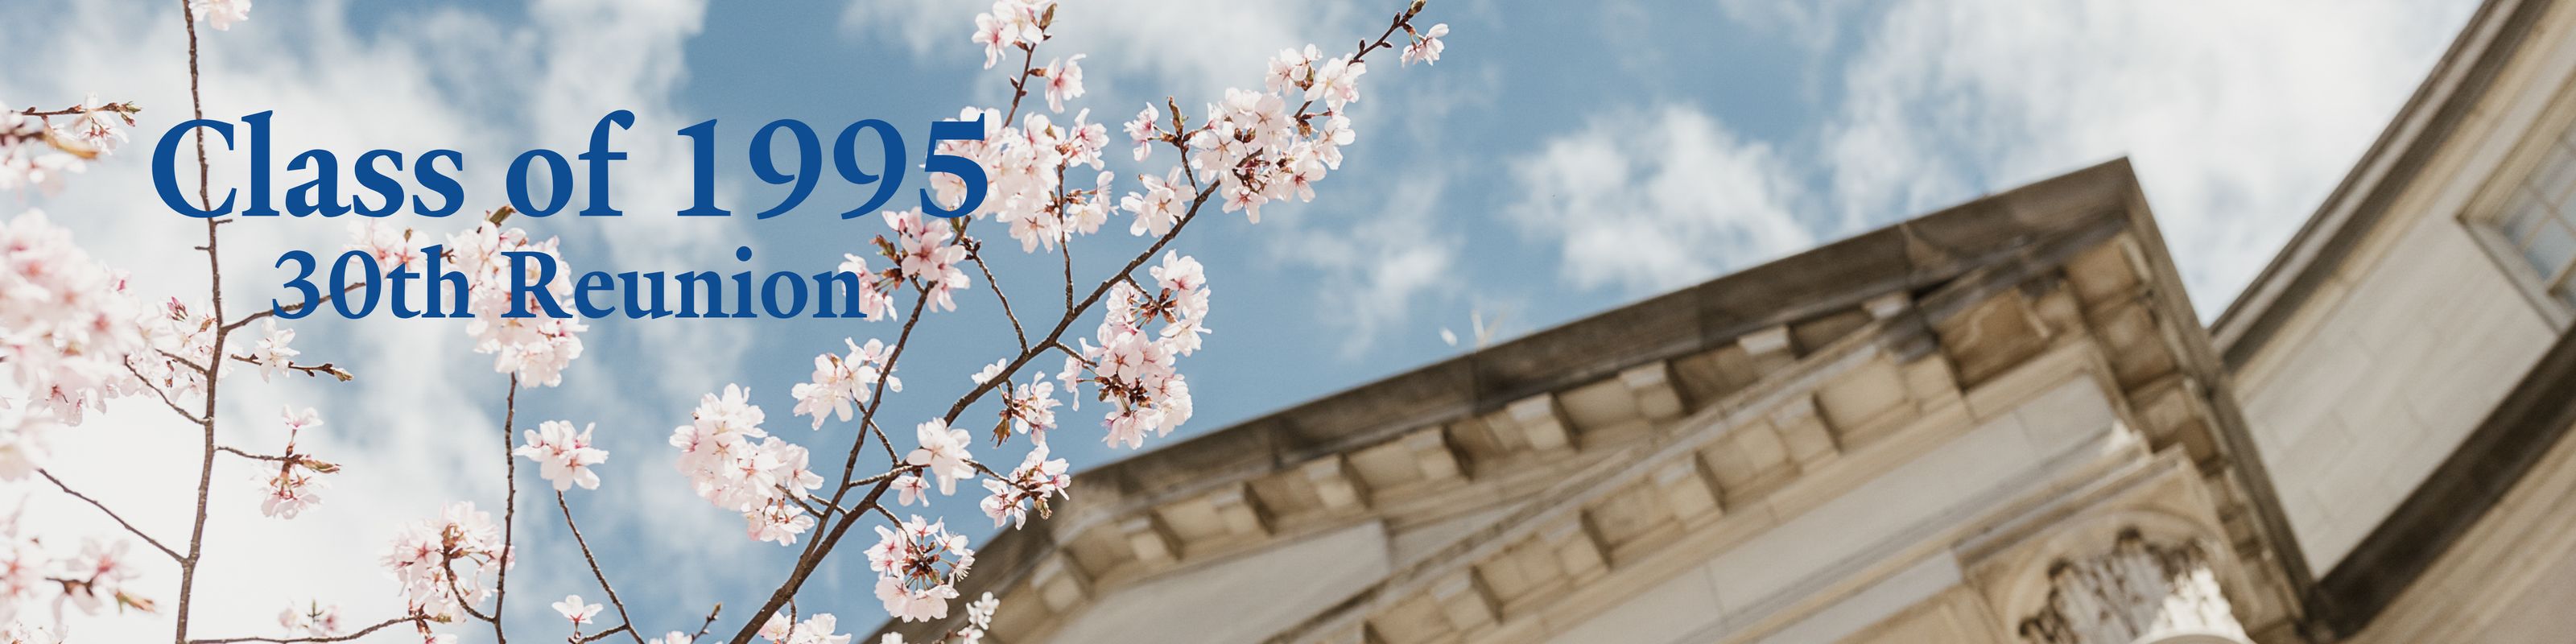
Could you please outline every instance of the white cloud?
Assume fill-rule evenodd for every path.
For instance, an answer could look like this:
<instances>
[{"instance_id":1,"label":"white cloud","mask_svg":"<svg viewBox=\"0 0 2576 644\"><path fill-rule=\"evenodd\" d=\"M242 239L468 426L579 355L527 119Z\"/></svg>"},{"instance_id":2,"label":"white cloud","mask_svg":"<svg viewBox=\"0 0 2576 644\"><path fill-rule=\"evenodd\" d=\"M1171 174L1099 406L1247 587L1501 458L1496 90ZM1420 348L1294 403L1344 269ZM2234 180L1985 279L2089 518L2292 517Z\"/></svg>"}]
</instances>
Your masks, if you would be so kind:
<instances>
[{"instance_id":1,"label":"white cloud","mask_svg":"<svg viewBox=\"0 0 2576 644\"><path fill-rule=\"evenodd\" d=\"M1901 3L1865 24L1864 44L1845 72L1845 100L1823 135L1822 166L1829 168L1847 232L2125 154L2131 156L2201 312L2212 315L2262 265L2341 177L2426 72L2475 3L2428 0L2302 0L2256 3L2205 0L2141 3L2112 0L2034 3L2014 0L1920 0Z\"/></svg>"},{"instance_id":2,"label":"white cloud","mask_svg":"<svg viewBox=\"0 0 2576 644\"><path fill-rule=\"evenodd\" d=\"M1382 209L1365 217L1336 218L1326 227L1307 222L1307 218L1324 214L1307 208L1296 217L1275 217L1262 225L1280 228L1261 231L1275 241L1268 244L1274 261L1322 273L1314 288L1320 310L1336 312L1324 317L1350 333L1351 341L1340 343L1345 359L1365 354L1387 332L1403 325L1425 303L1455 296L1464 284L1455 278L1461 239L1441 229L1437 216L1446 182L1433 179L1396 184Z\"/></svg>"},{"instance_id":3,"label":"white cloud","mask_svg":"<svg viewBox=\"0 0 2576 644\"><path fill-rule=\"evenodd\" d=\"M1856 0L1811 0L1803 2L1781 2L1769 0L1718 0L1717 4L1722 15L1729 20L1757 30L1766 31L1812 52L1830 49L1836 42L1841 21L1836 16L1856 5Z\"/></svg>"},{"instance_id":4,"label":"white cloud","mask_svg":"<svg viewBox=\"0 0 2576 644\"><path fill-rule=\"evenodd\" d=\"M1386 19L1404 7L1400 2L1349 0L1293 1L1105 0L1064 5L1052 30L1057 35L1040 49L1041 57L1088 53L1086 83L1093 92L1143 98L1142 92L1176 96L1185 108L1215 99L1225 87L1257 87L1268 59L1282 49L1313 43L1326 50L1347 50L1365 27L1384 28ZM956 60L980 60L982 52L970 40L974 15L989 9L990 2L939 0L855 0L844 13L844 29L873 37L899 39L917 55ZM1124 116L1136 108L1119 104L1110 112Z\"/></svg>"},{"instance_id":5,"label":"white cloud","mask_svg":"<svg viewBox=\"0 0 2576 644\"><path fill-rule=\"evenodd\" d=\"M1510 170L1522 193L1505 212L1526 236L1559 244L1562 276L1580 287L1614 287L1637 294L1700 281L1728 270L1809 246L1813 241L1791 212L1800 195L1780 156L1766 143L1743 140L1712 116L1693 108L1674 105L1648 110L1614 110L1595 117L1583 129L1547 140L1538 151L1510 162Z\"/></svg>"}]
</instances>

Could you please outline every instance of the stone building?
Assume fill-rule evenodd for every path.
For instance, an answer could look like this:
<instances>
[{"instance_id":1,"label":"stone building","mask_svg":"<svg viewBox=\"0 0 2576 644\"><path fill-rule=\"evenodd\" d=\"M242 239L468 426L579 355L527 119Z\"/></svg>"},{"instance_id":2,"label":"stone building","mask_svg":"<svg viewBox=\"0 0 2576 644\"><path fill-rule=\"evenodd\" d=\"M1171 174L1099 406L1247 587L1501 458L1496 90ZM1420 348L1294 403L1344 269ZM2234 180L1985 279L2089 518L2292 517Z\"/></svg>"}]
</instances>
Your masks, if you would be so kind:
<instances>
[{"instance_id":1,"label":"stone building","mask_svg":"<svg viewBox=\"0 0 2576 644\"><path fill-rule=\"evenodd\" d=\"M2576 422L2576 202L2576 1L2488 0L2394 123L2269 267L2210 325L2195 311L2128 163L2117 160L1930 214L1082 472L1074 502L985 546L963 592L1006 598L989 642L1535 643L1540 642L2029 643L2566 642L2576 630L2576 445L2558 439ZM955 624L890 625L918 640Z\"/></svg>"}]
</instances>

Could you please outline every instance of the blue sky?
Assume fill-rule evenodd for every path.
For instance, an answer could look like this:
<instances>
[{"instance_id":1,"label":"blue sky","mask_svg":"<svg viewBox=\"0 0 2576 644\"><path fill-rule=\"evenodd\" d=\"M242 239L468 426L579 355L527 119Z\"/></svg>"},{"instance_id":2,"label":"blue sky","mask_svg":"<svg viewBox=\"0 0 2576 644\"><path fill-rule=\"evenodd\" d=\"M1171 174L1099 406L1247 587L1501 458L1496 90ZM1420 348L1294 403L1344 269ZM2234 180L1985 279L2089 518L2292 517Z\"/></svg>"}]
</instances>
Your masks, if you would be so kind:
<instances>
[{"instance_id":1,"label":"blue sky","mask_svg":"<svg viewBox=\"0 0 2576 644\"><path fill-rule=\"evenodd\" d=\"M2427 0L2191 2L1888 0L1542 3L1436 0L1427 16L1454 29L1437 67L1374 65L1354 111L1361 137L1312 203L1269 209L1260 225L1216 216L1177 247L1207 263L1216 303L1208 349L1185 361L1199 412L1185 432L1206 431L1461 352L1439 337L1480 315L1514 337L1936 207L2126 154L2133 157L2202 315L2213 316L2334 185L2439 55L2473 3ZM967 38L978 3L922 1L704 6L699 0L375 3L261 2L250 22L204 36L210 117L277 109L281 149L464 149L470 199L499 204L497 170L530 146L575 150L601 113L629 108L642 120L621 142L634 158L618 170L622 219L517 222L560 237L576 270L732 270L734 246L752 246L759 270L822 271L884 229L876 218L843 222L832 215L858 191L827 186L798 211L770 221L677 219L686 149L671 130L714 117L732 147L769 119L800 118L829 133L857 118L888 119L914 138L964 105L996 106L1008 97ZM246 471L219 470L212 578L244 591L222 596L216 631L264 632L275 609L310 596L345 597L352 619L375 620L399 607L372 560L397 522L430 516L449 499L498 504L500 380L451 322L313 319L301 323L303 350L357 370L358 383L248 385L225 409L228 442L268 446L279 403L319 406L329 423L322 454L346 456L336 498L291 524L258 518ZM893 325L807 320L599 320L564 387L523 394L520 418L596 422L610 457L603 490L574 495L586 530L650 632L686 627L715 600L744 610L774 584L792 551L742 539L737 519L690 496L662 441L702 394L736 382L753 387L774 431L836 462L851 430L806 431L786 391L844 337L893 337ZM1196 107L1229 86L1257 86L1264 57L1288 46L1352 42L1402 7L1393 0L1268 1L1072 0L1061 9L1049 55L1086 52L1094 117L1116 124L1167 94ZM183 50L172 4L26 0L0 26L0 100L57 108L89 92L146 106L137 139L154 138L185 110ZM98 164L55 197L12 195L0 212L41 207L150 293L203 293L193 226L149 199L140 147ZM164 491L193 483L193 444L166 414L136 403L66 437L59 451L115 463L86 474L110 501L184 517L185 501ZM899 430L944 408L1009 340L984 299L930 319L885 423ZM547 502L520 516L530 557L514 575L510 619L531 633L554 627L545 603L571 591L596 596ZM227 227L227 283L234 302L265 302L277 252L339 248L344 222L276 221ZM861 630L878 619L858 545L806 591L806 610L833 610ZM1014 294L1060 288L1044 258L1005 257L998 267ZM1072 421L1054 442L1079 467L1122 456ZM1101 234L1078 249L1088 275L1138 246L1122 234ZM773 197L731 153L726 200L755 205ZM96 519L39 493L27 511L72 525ZM82 626L97 634L163 629L130 617ZM964 497L945 502L959 525L987 526ZM978 452L995 463L1017 462L1016 447ZM1111 154L1125 187L1141 167ZM219 182L241 170L219 158Z\"/></svg>"}]
</instances>

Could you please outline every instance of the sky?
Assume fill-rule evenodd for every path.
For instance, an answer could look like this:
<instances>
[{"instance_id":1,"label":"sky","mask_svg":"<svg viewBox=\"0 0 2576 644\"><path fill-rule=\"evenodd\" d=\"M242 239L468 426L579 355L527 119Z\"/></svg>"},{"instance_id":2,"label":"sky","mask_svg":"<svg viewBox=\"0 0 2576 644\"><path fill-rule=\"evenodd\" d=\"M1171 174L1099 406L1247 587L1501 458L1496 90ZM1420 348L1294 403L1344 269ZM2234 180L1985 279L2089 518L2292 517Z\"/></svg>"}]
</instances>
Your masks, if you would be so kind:
<instances>
[{"instance_id":1,"label":"sky","mask_svg":"<svg viewBox=\"0 0 2576 644\"><path fill-rule=\"evenodd\" d=\"M1269 207L1258 225L1227 215L1193 227L1176 249L1204 261L1216 299L1207 348L1184 361L1198 414L1179 434L1201 433L1458 354L1480 318L1505 340L1921 213L2124 155L2131 157L2201 315L2213 318L2340 180L2434 63L2474 6L2458 0L2115 1L1873 0L1553 3L1434 0L1424 21L1450 24L1447 54L1436 66L1373 64L1352 114L1360 137L1311 203ZM887 119L917 141L930 121L1009 99L968 38L980 3L916 0L709 5L702 0L481 0L402 3L260 2L247 23L200 32L209 118L275 110L279 150L463 150L470 210L500 204L499 170L526 148L579 149L602 113L633 110L615 198L627 217L514 221L562 242L572 270L826 270L885 230L879 220L834 217L859 189L827 183L802 209L771 220L674 218L687 199L685 139L663 134L711 118L734 147L769 119L799 118L828 133L861 118ZM278 609L319 596L364 623L395 615L401 603L376 561L399 524L432 517L450 500L500 505L503 379L453 321L331 318L299 321L299 349L357 372L354 383L227 381L223 442L275 449L280 405L316 406L328 424L303 446L344 465L321 506L290 522L260 517L249 467L219 463L204 583L200 635L271 633ZM893 338L894 325L846 320L597 320L562 387L521 391L517 419L597 423L605 486L572 495L573 512L647 633L689 628L718 600L737 618L778 582L794 550L744 539L738 518L692 496L663 441L703 394L740 382L770 414L769 430L832 460L853 438L847 425L808 431L786 392L844 338ZM12 0L0 25L0 103L59 108L89 94L145 106L135 144L71 178L59 195L0 194L0 216L40 208L146 293L203 296L202 228L150 196L146 146L187 112L185 44L175 3ZM1094 120L1117 123L1169 95L1193 112L1228 88L1258 86L1267 56L1311 41L1331 49L1382 29L1397 0L1067 0L1047 54L1084 53ZM184 534L196 468L194 430L139 398L56 438L57 472L157 534ZM885 416L896 430L945 410L976 370L1010 350L988 300L928 319ZM523 550L505 616L515 632L555 632L550 602L570 592L599 598L551 503L530 494L518 518ZM338 251L348 222L280 219L225 227L226 290L237 311L277 295L282 251ZM809 584L800 604L862 632L881 618L855 545ZM56 492L19 483L0 487L0 504L23 506L25 525L104 535L115 527ZM1108 448L1070 411L1054 448L1080 469L1130 454ZM1141 246L1117 225L1079 245L1078 273L1098 276ZM1047 257L999 257L995 267L1014 294L1060 288ZM718 195L739 210L774 198L732 146ZM167 631L166 615L75 620L75 635L108 641ZM942 502L951 523L983 536L990 526L965 495ZM139 588L166 588L176 567L153 561ZM1125 178L1167 165L1127 163L1120 145L1111 166ZM218 156L216 181L239 182L243 164ZM1017 463L1017 447L977 452L992 463ZM444 233L442 221L403 216L408 226ZM528 467L518 488L542 488Z\"/></svg>"}]
</instances>

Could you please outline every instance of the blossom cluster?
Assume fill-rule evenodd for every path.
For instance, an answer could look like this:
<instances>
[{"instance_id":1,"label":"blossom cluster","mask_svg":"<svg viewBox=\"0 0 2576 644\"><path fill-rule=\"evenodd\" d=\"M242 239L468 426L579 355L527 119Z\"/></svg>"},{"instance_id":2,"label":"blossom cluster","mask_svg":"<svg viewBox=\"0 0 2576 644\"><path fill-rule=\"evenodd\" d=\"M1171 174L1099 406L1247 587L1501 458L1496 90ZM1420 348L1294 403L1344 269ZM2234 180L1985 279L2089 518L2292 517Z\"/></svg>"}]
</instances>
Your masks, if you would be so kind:
<instances>
[{"instance_id":1,"label":"blossom cluster","mask_svg":"<svg viewBox=\"0 0 2576 644\"><path fill-rule=\"evenodd\" d=\"M1023 463L1002 480L988 479L982 483L990 494L979 505L986 515L994 519L996 528L1008 523L1018 527L1025 525L1027 514L1033 507L1042 517L1049 515L1049 498L1067 498L1071 481L1066 460L1049 458L1049 448L1041 442L1029 452Z\"/></svg>"},{"instance_id":2,"label":"blossom cluster","mask_svg":"<svg viewBox=\"0 0 2576 644\"><path fill-rule=\"evenodd\" d=\"M820 354L814 359L815 367L810 382L792 386L791 393L798 403L793 410L793 415L812 416L814 429L819 429L828 416L835 416L845 422L852 417L855 405L867 403L872 395L872 388L882 381L888 390L898 392L902 390L901 380L891 375L891 347L874 338L863 345L845 337L848 354Z\"/></svg>"},{"instance_id":3,"label":"blossom cluster","mask_svg":"<svg viewBox=\"0 0 2576 644\"><path fill-rule=\"evenodd\" d=\"M541 477L551 483L556 491L562 492L577 484L584 489L596 489L601 481L591 467L605 461L609 455L607 451L592 446L592 426L584 425L577 434L570 423L565 421L544 421L538 429L524 431L525 444L514 451L515 455L524 456L539 463Z\"/></svg>"},{"instance_id":4,"label":"blossom cluster","mask_svg":"<svg viewBox=\"0 0 2576 644\"><path fill-rule=\"evenodd\" d=\"M706 394L692 414L692 423L676 427L668 442L681 451L676 466L699 496L716 506L743 514L750 538L787 545L816 524L800 503L824 483L821 477L810 470L808 450L770 435L760 427L766 415L759 407L750 403L748 390L729 384L721 395Z\"/></svg>"},{"instance_id":5,"label":"blossom cluster","mask_svg":"<svg viewBox=\"0 0 2576 644\"><path fill-rule=\"evenodd\" d=\"M1068 356L1059 377L1068 392L1078 394L1080 384L1094 384L1097 398L1112 404L1104 420L1107 443L1132 448L1140 447L1147 431L1164 436L1190 418L1194 409L1186 378L1177 371L1177 358L1194 353L1209 330L1204 324L1211 300L1202 265L1193 259L1167 253L1160 265L1150 269L1159 290L1148 294L1130 280L1113 286L1104 303L1104 315L1093 339L1083 339L1077 356ZM1148 328L1159 320L1159 328Z\"/></svg>"},{"instance_id":6,"label":"blossom cluster","mask_svg":"<svg viewBox=\"0 0 2576 644\"><path fill-rule=\"evenodd\" d=\"M890 529L881 525L876 528L881 541L866 551L870 569L879 575L876 593L892 616L903 621L923 621L946 618L948 610L948 601L958 596L953 584L965 576L973 564L974 556L965 536L949 532L942 521L927 521L916 515Z\"/></svg>"},{"instance_id":7,"label":"blossom cluster","mask_svg":"<svg viewBox=\"0 0 2576 644\"><path fill-rule=\"evenodd\" d=\"M408 612L443 621L453 621L497 592L483 585L486 573L498 573L516 563L487 511L478 510L472 502L457 502L446 507L439 519L421 521L407 526L398 534L382 562L397 581L406 599Z\"/></svg>"},{"instance_id":8,"label":"blossom cluster","mask_svg":"<svg viewBox=\"0 0 2576 644\"><path fill-rule=\"evenodd\" d=\"M147 345L136 320L141 311L128 294L126 276L109 271L72 243L70 232L50 223L41 212L30 212L0 224L0 370L16 383L19 394L0 394L0 442L0 480L17 480L44 464L45 435L51 427L78 424L86 409L104 409L105 401L130 391L132 376L124 366L125 355Z\"/></svg>"},{"instance_id":9,"label":"blossom cluster","mask_svg":"<svg viewBox=\"0 0 2576 644\"><path fill-rule=\"evenodd\" d=\"M554 265L562 265L558 239L533 240L525 230L486 223L448 238L444 247L455 267L469 278L467 333L476 339L475 352L495 354L495 371L511 373L532 384L551 386L560 385L562 370L582 354L584 346L578 334L589 329L579 318L547 316L532 293L526 302L512 302L513 262L508 252L535 252L553 258ZM566 272L559 272L543 285L555 300L567 298L575 287ZM362 229L362 242L372 253L380 251L386 232ZM527 275L518 276L519 283L536 284L538 262L523 262ZM536 315L525 317L503 317L515 304Z\"/></svg>"},{"instance_id":10,"label":"blossom cluster","mask_svg":"<svg viewBox=\"0 0 2576 644\"><path fill-rule=\"evenodd\" d=\"M955 310L954 293L972 285L960 265L970 253L957 241L956 228L950 223L927 217L917 209L886 214L887 225L897 234L893 241L879 236L876 241L882 253L896 264L893 272L902 280L909 280L931 297L930 310ZM871 319L886 319L871 315ZM866 309L863 298L862 313Z\"/></svg>"},{"instance_id":11,"label":"blossom cluster","mask_svg":"<svg viewBox=\"0 0 2576 644\"><path fill-rule=\"evenodd\" d=\"M58 618L68 607L92 616L109 607L151 610L154 602L126 592L125 585L140 575L127 560L130 542L85 539L77 555L62 557L51 554L37 536L21 534L15 516L0 517L0 623L16 622L18 613L32 606L48 603ZM40 641L33 632L18 635L32 641Z\"/></svg>"},{"instance_id":12,"label":"blossom cluster","mask_svg":"<svg viewBox=\"0 0 2576 644\"><path fill-rule=\"evenodd\" d=\"M337 605L326 605L314 600L301 606L292 606L280 612L278 623L290 635L319 639L343 636L345 632L341 616L341 608Z\"/></svg>"},{"instance_id":13,"label":"blossom cluster","mask_svg":"<svg viewBox=\"0 0 2576 644\"><path fill-rule=\"evenodd\" d=\"M800 622L784 614L773 613L756 634L774 644L850 644L852 636L837 633L837 617L828 613L816 614Z\"/></svg>"},{"instance_id":14,"label":"blossom cluster","mask_svg":"<svg viewBox=\"0 0 2576 644\"><path fill-rule=\"evenodd\" d=\"M1045 113L1028 113L1017 126L1002 122L1007 117L995 108L962 108L959 120L982 120L986 135L980 140L943 141L939 152L971 159L986 170L985 200L973 214L1006 225L1009 236L1020 242L1024 252L1052 251L1075 236L1092 234L1107 222L1112 206L1108 188L1115 174L1104 171L1101 153L1109 143L1106 124L1090 122L1088 109L1076 114L1072 124L1058 125ZM962 201L966 187L953 175L939 174L932 183L939 200L953 205ZM1094 173L1092 186L1067 189L1065 175L1085 166ZM1046 88L1051 103L1060 105L1062 96L1081 94L1078 80L1068 87L1051 82ZM1052 69L1058 79L1078 76L1078 66Z\"/></svg>"},{"instance_id":15,"label":"blossom cluster","mask_svg":"<svg viewBox=\"0 0 2576 644\"><path fill-rule=\"evenodd\" d=\"M84 171L89 160L108 155L129 138L124 130L133 126L133 105L103 103L92 94L80 106L56 113L67 121L57 125L51 116L31 115L32 110L15 107L0 100L0 192L32 187L48 193L59 189L66 175Z\"/></svg>"},{"instance_id":16,"label":"blossom cluster","mask_svg":"<svg viewBox=\"0 0 2576 644\"><path fill-rule=\"evenodd\" d=\"M264 493L261 509L265 516L293 519L305 509L321 501L319 490L326 486L318 479L319 475L338 471L336 466L300 453L295 445L302 431L323 425L317 414L311 407L300 411L288 406L282 413L284 426L289 430L284 455L275 458L275 471L262 471L254 480L262 485Z\"/></svg>"}]
</instances>

